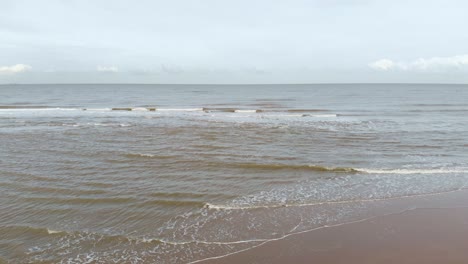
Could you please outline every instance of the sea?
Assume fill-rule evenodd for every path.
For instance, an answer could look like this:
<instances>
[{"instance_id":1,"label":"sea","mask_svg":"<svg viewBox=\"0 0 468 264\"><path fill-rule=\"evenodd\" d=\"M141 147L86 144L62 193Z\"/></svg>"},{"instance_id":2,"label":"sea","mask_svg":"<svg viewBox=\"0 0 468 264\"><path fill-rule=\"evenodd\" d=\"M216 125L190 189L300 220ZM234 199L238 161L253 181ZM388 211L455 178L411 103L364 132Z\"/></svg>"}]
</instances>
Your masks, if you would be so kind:
<instances>
[{"instance_id":1,"label":"sea","mask_svg":"<svg viewBox=\"0 0 468 264\"><path fill-rule=\"evenodd\" d=\"M429 199L435 195L467 189L468 183L468 85L428 84L194 85L93 84L13 85L0 85L0 263L196 263L250 249L294 234L402 211L423 206L408 198Z\"/></svg>"}]
</instances>

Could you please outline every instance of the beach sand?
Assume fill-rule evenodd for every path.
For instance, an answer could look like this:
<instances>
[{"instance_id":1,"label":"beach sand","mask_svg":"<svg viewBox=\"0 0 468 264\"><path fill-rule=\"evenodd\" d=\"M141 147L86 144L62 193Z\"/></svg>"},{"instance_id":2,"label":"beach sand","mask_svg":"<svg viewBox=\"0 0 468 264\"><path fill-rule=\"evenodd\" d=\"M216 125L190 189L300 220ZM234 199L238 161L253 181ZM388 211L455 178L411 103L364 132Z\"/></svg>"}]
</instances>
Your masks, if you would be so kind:
<instances>
[{"instance_id":1,"label":"beach sand","mask_svg":"<svg viewBox=\"0 0 468 264\"><path fill-rule=\"evenodd\" d=\"M220 258L204 261L203 264L226 263L345 263L349 264L380 263L384 264L403 263L468 263L468 207L463 207L464 202L468 200L468 194L465 190L454 194L435 196L428 200L426 208L415 209L347 224L319 229L289 236L283 239L271 241L252 249ZM411 199L400 201L410 203Z\"/></svg>"}]
</instances>

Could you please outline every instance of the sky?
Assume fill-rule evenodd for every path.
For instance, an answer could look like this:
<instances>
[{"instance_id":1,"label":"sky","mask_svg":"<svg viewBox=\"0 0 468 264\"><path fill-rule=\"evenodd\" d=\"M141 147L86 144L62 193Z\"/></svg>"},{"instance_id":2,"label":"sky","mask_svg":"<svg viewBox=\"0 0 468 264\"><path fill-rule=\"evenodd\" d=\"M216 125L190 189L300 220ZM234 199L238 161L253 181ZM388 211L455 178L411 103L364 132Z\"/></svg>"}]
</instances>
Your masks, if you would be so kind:
<instances>
[{"instance_id":1,"label":"sky","mask_svg":"<svg viewBox=\"0 0 468 264\"><path fill-rule=\"evenodd\" d=\"M0 0L0 83L468 83L468 1L462 0L291 0L173 0L169 1L153 0Z\"/></svg>"}]
</instances>

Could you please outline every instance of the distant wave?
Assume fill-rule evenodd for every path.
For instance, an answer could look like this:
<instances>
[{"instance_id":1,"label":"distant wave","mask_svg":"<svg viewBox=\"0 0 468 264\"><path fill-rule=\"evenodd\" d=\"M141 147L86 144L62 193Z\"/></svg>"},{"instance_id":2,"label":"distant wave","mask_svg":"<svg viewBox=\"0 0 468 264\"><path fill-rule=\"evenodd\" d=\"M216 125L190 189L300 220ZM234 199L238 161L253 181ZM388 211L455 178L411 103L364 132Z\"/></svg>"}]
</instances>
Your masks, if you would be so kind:
<instances>
[{"instance_id":1,"label":"distant wave","mask_svg":"<svg viewBox=\"0 0 468 264\"><path fill-rule=\"evenodd\" d=\"M255 113L260 111L262 110L257 110L253 109L255 110L241 109L237 109L233 112L238 113Z\"/></svg>"},{"instance_id":2,"label":"distant wave","mask_svg":"<svg viewBox=\"0 0 468 264\"><path fill-rule=\"evenodd\" d=\"M336 117L339 115L335 114L303 114L302 117Z\"/></svg>"},{"instance_id":3,"label":"distant wave","mask_svg":"<svg viewBox=\"0 0 468 264\"><path fill-rule=\"evenodd\" d=\"M15 111L15 112L20 111L74 111L81 110L80 108L76 108L58 107L44 107L38 106L32 107L19 107L11 106L13 107L5 106L1 106L0 109L0 111L4 111L8 112Z\"/></svg>"},{"instance_id":4,"label":"distant wave","mask_svg":"<svg viewBox=\"0 0 468 264\"><path fill-rule=\"evenodd\" d=\"M37 109L50 108L54 108L50 106L33 106L27 105L29 106L13 105L0 105L0 109Z\"/></svg>"},{"instance_id":5,"label":"distant wave","mask_svg":"<svg viewBox=\"0 0 468 264\"><path fill-rule=\"evenodd\" d=\"M152 158L157 157L157 155L151 154L146 154L142 153L144 154L137 153L133 154L133 153L131 154L125 154L126 157L133 158L135 157L140 158L138 157L145 158Z\"/></svg>"},{"instance_id":6,"label":"distant wave","mask_svg":"<svg viewBox=\"0 0 468 264\"><path fill-rule=\"evenodd\" d=\"M291 112L325 112L330 110L322 109L289 109L286 111Z\"/></svg>"},{"instance_id":7,"label":"distant wave","mask_svg":"<svg viewBox=\"0 0 468 264\"><path fill-rule=\"evenodd\" d=\"M169 111L186 112L192 112L203 111L203 108L156 108L155 111Z\"/></svg>"},{"instance_id":8,"label":"distant wave","mask_svg":"<svg viewBox=\"0 0 468 264\"><path fill-rule=\"evenodd\" d=\"M128 158L147 158L164 159L168 159L175 158L178 156L172 155L159 155L155 154L141 153L130 153L123 155Z\"/></svg>"},{"instance_id":9,"label":"distant wave","mask_svg":"<svg viewBox=\"0 0 468 264\"><path fill-rule=\"evenodd\" d=\"M139 107L135 107L137 108L132 108L132 111L154 111L153 108L147 108Z\"/></svg>"},{"instance_id":10,"label":"distant wave","mask_svg":"<svg viewBox=\"0 0 468 264\"><path fill-rule=\"evenodd\" d=\"M83 108L80 110L87 111L97 111L99 112L104 111L102 112L107 111L112 111L112 108Z\"/></svg>"},{"instance_id":11,"label":"distant wave","mask_svg":"<svg viewBox=\"0 0 468 264\"><path fill-rule=\"evenodd\" d=\"M263 117L337 117L337 114L316 114L319 112L325 112L330 110L320 109L247 109L231 107L230 108L222 107L204 107L182 108L170 108L148 107L113 107L95 108L73 107L34 106L20 106L14 105L10 106L6 105L0 106L0 111L4 111L8 112L15 111L72 111L95 112L174 112L186 112L225 113L237 113L242 114L253 113L251 114L260 113L266 114Z\"/></svg>"}]
</instances>

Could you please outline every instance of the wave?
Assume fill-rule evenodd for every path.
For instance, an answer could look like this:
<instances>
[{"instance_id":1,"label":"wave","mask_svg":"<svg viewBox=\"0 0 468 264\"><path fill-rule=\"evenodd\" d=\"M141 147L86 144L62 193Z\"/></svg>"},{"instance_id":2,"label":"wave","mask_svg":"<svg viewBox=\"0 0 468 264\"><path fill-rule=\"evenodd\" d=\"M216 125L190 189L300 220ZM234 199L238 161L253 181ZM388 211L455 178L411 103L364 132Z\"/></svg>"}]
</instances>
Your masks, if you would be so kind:
<instances>
[{"instance_id":1,"label":"wave","mask_svg":"<svg viewBox=\"0 0 468 264\"><path fill-rule=\"evenodd\" d=\"M50 229L50 228L39 227L27 226L18 226L14 225L16 226L6 226L0 227L0 229L2 233L13 232L17 232L18 234L25 233L31 233L45 235L49 235L64 234L68 233L66 231Z\"/></svg>"},{"instance_id":2,"label":"wave","mask_svg":"<svg viewBox=\"0 0 468 264\"><path fill-rule=\"evenodd\" d=\"M329 110L319 109L281 109L277 110L267 109L255 109L229 108L204 107L184 108L168 108L146 107L125 107L95 108L73 107L34 106L15 106L17 105L10 106L4 105L0 107L0 111L9 112L13 111L18 112L23 111L27 112L48 111L70 111L93 112L186 112L225 113L237 113L241 114L248 113L263 113L262 117L337 117L337 114L314 114L317 112L324 112ZM284 114L277 114L282 113Z\"/></svg>"},{"instance_id":3,"label":"wave","mask_svg":"<svg viewBox=\"0 0 468 264\"><path fill-rule=\"evenodd\" d=\"M218 210L243 210L266 209L272 209L284 207L301 207L314 206L329 205L340 204L363 203L385 201L401 199L432 196L456 192L466 190L466 188L462 187L464 188L459 188L445 191L424 193L418 193L405 195L393 196L377 198L362 199L338 200L307 202L300 203L300 202L295 203L265 204L256 205L256 204L248 205L250 204L238 204L240 205L232 204L233 205L225 204L227 205L217 204L205 203L203 208L207 209Z\"/></svg>"},{"instance_id":4,"label":"wave","mask_svg":"<svg viewBox=\"0 0 468 264\"><path fill-rule=\"evenodd\" d=\"M250 163L222 163L218 164L213 164L213 165L247 169L266 170L296 170L311 171L320 172L343 173L354 173L377 174L399 174L403 175L414 174L440 174L463 173L468 173L468 168L425 168L403 169L370 168L363 168L341 167L332 167L319 165L287 164L272 164Z\"/></svg>"},{"instance_id":5,"label":"wave","mask_svg":"<svg viewBox=\"0 0 468 264\"><path fill-rule=\"evenodd\" d=\"M2 226L0 230L5 233L10 232L18 233L19 234L30 233L43 236L62 236L61 241L65 241L67 240L77 242L88 240L93 242L106 241L109 243L113 242L118 244L125 243L130 246L139 243L162 244L169 246L189 245L192 244L197 245L201 244L210 245L230 245L250 243L267 241L270 239L255 239L232 241L210 241L190 239L187 240L173 241L161 238L151 237L141 237L122 234L109 234L85 231L74 231L54 230L49 228L26 226Z\"/></svg>"},{"instance_id":6,"label":"wave","mask_svg":"<svg viewBox=\"0 0 468 264\"><path fill-rule=\"evenodd\" d=\"M146 200L148 201L142 203L141 206L153 206L157 205L164 206L188 207L192 207L201 208L205 206L205 203L200 201L192 200L165 200L160 199L156 200Z\"/></svg>"},{"instance_id":7,"label":"wave","mask_svg":"<svg viewBox=\"0 0 468 264\"><path fill-rule=\"evenodd\" d=\"M255 113L266 112L266 110L258 109L247 109L229 108L220 108L204 107L203 110L205 112L221 112L240 113Z\"/></svg>"},{"instance_id":8,"label":"wave","mask_svg":"<svg viewBox=\"0 0 468 264\"><path fill-rule=\"evenodd\" d=\"M162 155L143 153L130 153L123 155L128 158L147 158L164 159L170 159L178 157L174 155Z\"/></svg>"},{"instance_id":9,"label":"wave","mask_svg":"<svg viewBox=\"0 0 468 264\"><path fill-rule=\"evenodd\" d=\"M137 154L127 154L124 156L129 157L138 157L151 158L155 157L158 155L148 154L141 154L135 153Z\"/></svg>"},{"instance_id":10,"label":"wave","mask_svg":"<svg viewBox=\"0 0 468 264\"><path fill-rule=\"evenodd\" d=\"M335 114L313 114L295 113L289 113L291 114L286 113L282 114L281 113L282 112L277 112L274 114L266 114L261 116L265 118L285 117L310 117L325 118L336 117L339 115ZM280 113L280 114L276 114L279 113Z\"/></svg>"},{"instance_id":11,"label":"wave","mask_svg":"<svg viewBox=\"0 0 468 264\"><path fill-rule=\"evenodd\" d=\"M20 112L39 111L79 111L83 109L78 108L74 108L54 107L9 107L11 108L6 107L2 107L1 109L0 107L0 111L9 112L13 111L16 112Z\"/></svg>"},{"instance_id":12,"label":"wave","mask_svg":"<svg viewBox=\"0 0 468 264\"><path fill-rule=\"evenodd\" d=\"M107 111L112 111L112 108L82 108L83 111L100 111L98 112L104 111L102 112Z\"/></svg>"},{"instance_id":13,"label":"wave","mask_svg":"<svg viewBox=\"0 0 468 264\"><path fill-rule=\"evenodd\" d=\"M204 111L204 109L202 108L155 108L155 111L178 112L193 112Z\"/></svg>"},{"instance_id":14,"label":"wave","mask_svg":"<svg viewBox=\"0 0 468 264\"><path fill-rule=\"evenodd\" d=\"M288 109L287 112L326 112L330 110L322 109Z\"/></svg>"},{"instance_id":15,"label":"wave","mask_svg":"<svg viewBox=\"0 0 468 264\"><path fill-rule=\"evenodd\" d=\"M315 114L303 114L302 117L336 117L339 115L335 114L317 114L319 115Z\"/></svg>"},{"instance_id":16,"label":"wave","mask_svg":"<svg viewBox=\"0 0 468 264\"><path fill-rule=\"evenodd\" d=\"M111 108L112 111L156 111L156 108L152 108L136 107L114 107L116 108ZM87 109L82 109L85 110L89 110Z\"/></svg>"},{"instance_id":17,"label":"wave","mask_svg":"<svg viewBox=\"0 0 468 264\"><path fill-rule=\"evenodd\" d=\"M136 108L132 108L132 111L154 111L157 109L153 108L149 108L137 107Z\"/></svg>"},{"instance_id":18,"label":"wave","mask_svg":"<svg viewBox=\"0 0 468 264\"><path fill-rule=\"evenodd\" d=\"M243 109L237 109L233 112L238 113L256 113L260 111L262 110L257 110L253 109L255 110Z\"/></svg>"},{"instance_id":19,"label":"wave","mask_svg":"<svg viewBox=\"0 0 468 264\"><path fill-rule=\"evenodd\" d=\"M268 170L281 170L285 169L294 170L305 170L327 172L363 173L374 174L438 174L461 173L468 173L468 168L425 168L403 169L395 169L363 168L341 167L330 167L318 165L305 165L283 164L268 164L246 163L239 164L234 164L232 165L241 168L263 169Z\"/></svg>"},{"instance_id":20,"label":"wave","mask_svg":"<svg viewBox=\"0 0 468 264\"><path fill-rule=\"evenodd\" d=\"M175 259L179 262L195 263L209 259L214 259L262 245L267 242L283 239L292 235L349 223L372 219L374 215L367 215L356 218L352 216L317 222L313 222L308 218L309 214L299 213L295 216L294 211L301 212L310 210L285 210L286 214L294 220L299 219L299 223L292 221L292 226L286 226L285 232L280 232L276 230L284 230L275 226L274 233L268 228L269 233L260 233L256 228L244 230L250 234L246 237L230 233L223 228L224 224L226 229L235 222L234 227L243 225L242 218L233 218L228 212L211 210L208 215L204 215L202 221L195 220L189 221L182 217L180 222L169 222L167 230L171 233L167 235L161 232L142 236L127 234L118 234L100 233L85 231L70 231L62 234L63 239L53 241L49 244L44 243L37 248L41 253L33 256L36 261L50 258L50 256L60 256L63 263L66 257L74 256L68 251L78 254L73 248L80 249L92 244L95 249L104 248L102 254L96 253L89 254L94 262L120 262L131 257L145 257L147 261L152 263L171 262L167 259ZM214 236L207 232L202 236L198 233L198 229L190 229L190 227L197 228L210 227L207 231L213 231ZM252 213L251 219L259 222L263 219ZM177 231L183 232L185 236L172 235ZM109 255L109 248L114 250L115 255ZM279 214L272 218L276 220L283 215ZM238 211L234 211L234 215L244 215ZM80 258L69 262L83 262ZM129 251L136 254L127 256ZM224 223L218 224L216 222L224 221L229 219ZM88 251L79 250L85 255ZM52 233L51 235L57 235L60 233ZM267 215L270 219L272 214ZM395 213L391 211L385 213ZM249 211L247 215L251 215Z\"/></svg>"},{"instance_id":21,"label":"wave","mask_svg":"<svg viewBox=\"0 0 468 264\"><path fill-rule=\"evenodd\" d=\"M110 123L112 122L104 123L93 123L89 122L87 123L61 123L55 124L55 126L72 127L129 127L133 125L126 123ZM52 126L52 124L49 124L49 126Z\"/></svg>"},{"instance_id":22,"label":"wave","mask_svg":"<svg viewBox=\"0 0 468 264\"><path fill-rule=\"evenodd\" d=\"M256 239L233 241L210 241L190 239L186 240L176 241L167 240L162 238L148 237L138 237L121 234L109 234L84 231L72 231L56 230L43 227L21 226L2 226L0 230L3 233L14 233L19 235L25 233L34 234L40 236L61 236L61 241L66 241L66 240L78 242L80 241L87 240L94 242L99 241L106 241L109 243L125 243L129 245L141 243L162 244L173 246L186 245L192 244L197 245L201 244L210 245L231 245L266 241L269 239Z\"/></svg>"},{"instance_id":23,"label":"wave","mask_svg":"<svg viewBox=\"0 0 468 264\"><path fill-rule=\"evenodd\" d=\"M300 165L278 164L267 164L247 163L242 164L233 164L233 166L240 168L252 169L265 170L304 170L309 171L326 172L349 173L356 173L360 171L350 167L329 167L317 165Z\"/></svg>"},{"instance_id":24,"label":"wave","mask_svg":"<svg viewBox=\"0 0 468 264\"><path fill-rule=\"evenodd\" d=\"M65 233L65 231L58 230L54 230L50 229L47 228L47 233L50 234L56 234Z\"/></svg>"},{"instance_id":25,"label":"wave","mask_svg":"<svg viewBox=\"0 0 468 264\"><path fill-rule=\"evenodd\" d=\"M462 173L468 173L468 169L450 169L444 168L422 169L367 169L361 168L363 169L355 169L356 171L371 174L401 174L405 175L410 174L441 174Z\"/></svg>"}]
</instances>

